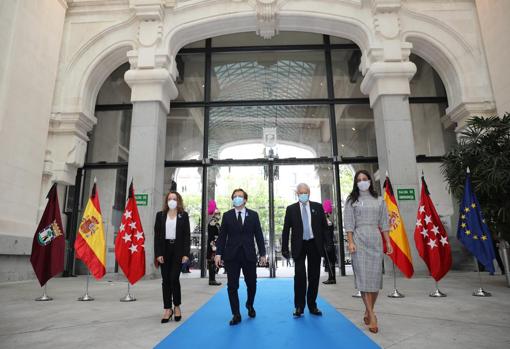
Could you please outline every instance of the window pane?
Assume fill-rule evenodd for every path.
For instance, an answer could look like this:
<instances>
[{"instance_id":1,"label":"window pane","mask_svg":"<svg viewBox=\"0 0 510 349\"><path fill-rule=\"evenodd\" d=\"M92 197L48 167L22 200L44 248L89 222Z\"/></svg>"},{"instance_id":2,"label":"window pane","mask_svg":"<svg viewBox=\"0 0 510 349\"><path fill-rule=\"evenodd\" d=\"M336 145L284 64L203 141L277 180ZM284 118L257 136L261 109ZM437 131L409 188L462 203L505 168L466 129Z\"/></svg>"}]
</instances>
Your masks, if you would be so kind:
<instances>
[{"instance_id":1,"label":"window pane","mask_svg":"<svg viewBox=\"0 0 510 349\"><path fill-rule=\"evenodd\" d=\"M129 63L125 63L120 66L114 71L110 75L105 81L101 87L98 95L96 103L99 104L131 104L131 90L129 86L125 81L124 76L125 72L130 69Z\"/></svg>"},{"instance_id":2,"label":"window pane","mask_svg":"<svg viewBox=\"0 0 510 349\"><path fill-rule=\"evenodd\" d=\"M446 104L410 104L411 115L412 121L416 155L439 156L443 156L456 141L454 130L445 130L441 121L441 117L445 115Z\"/></svg>"},{"instance_id":3,"label":"window pane","mask_svg":"<svg viewBox=\"0 0 510 349\"><path fill-rule=\"evenodd\" d=\"M201 40L199 41L198 41L188 44L182 48L205 48L205 40Z\"/></svg>"},{"instance_id":4,"label":"window pane","mask_svg":"<svg viewBox=\"0 0 510 349\"><path fill-rule=\"evenodd\" d=\"M182 160L201 159L203 152L203 138L204 116L202 108L171 108L170 112L167 118L166 149L165 160Z\"/></svg>"},{"instance_id":5,"label":"window pane","mask_svg":"<svg viewBox=\"0 0 510 349\"><path fill-rule=\"evenodd\" d=\"M360 87L363 77L359 69L361 54L360 50L347 49L349 50L332 50L332 64L334 87L334 92L335 98L366 98L367 96L361 93Z\"/></svg>"},{"instance_id":6,"label":"window pane","mask_svg":"<svg viewBox=\"0 0 510 349\"><path fill-rule=\"evenodd\" d=\"M192 277L200 277L201 235L201 213L202 191L202 168L192 167L183 168L170 167L165 168L164 181L164 196L171 190L175 190L180 193L183 199L184 207L185 211L189 214L191 238L191 247L190 264L189 268ZM161 208L163 204L163 198L161 198Z\"/></svg>"},{"instance_id":7,"label":"window pane","mask_svg":"<svg viewBox=\"0 0 510 349\"><path fill-rule=\"evenodd\" d=\"M337 127L338 149L339 155L346 157L365 156L377 156L377 152L373 113L368 105L336 105L335 108Z\"/></svg>"},{"instance_id":8,"label":"window pane","mask_svg":"<svg viewBox=\"0 0 510 349\"><path fill-rule=\"evenodd\" d=\"M446 95L444 86L439 76L429 63L418 56L412 54L409 59L416 65L417 71L410 82L411 96L416 97L434 97L438 96L445 97Z\"/></svg>"},{"instance_id":9,"label":"window pane","mask_svg":"<svg viewBox=\"0 0 510 349\"><path fill-rule=\"evenodd\" d=\"M323 37L321 34L297 32L281 32L269 40L263 38L253 32L248 32L244 33L240 33L225 35L212 38L212 47L255 46L289 45L291 45L323 44Z\"/></svg>"},{"instance_id":10,"label":"window pane","mask_svg":"<svg viewBox=\"0 0 510 349\"><path fill-rule=\"evenodd\" d=\"M107 162L128 161L129 157L129 144L131 124L131 110L120 110L116 111L104 111L96 112L97 122L92 131L88 145L87 156L87 162L98 162L103 161Z\"/></svg>"},{"instance_id":11,"label":"window pane","mask_svg":"<svg viewBox=\"0 0 510 349\"><path fill-rule=\"evenodd\" d=\"M211 92L212 100L243 100L323 98L327 97L324 55L323 51L305 51L301 52L285 52L231 53L212 54L212 81Z\"/></svg>"},{"instance_id":12,"label":"window pane","mask_svg":"<svg viewBox=\"0 0 510 349\"><path fill-rule=\"evenodd\" d=\"M83 191L82 191L78 214L77 229L81 222L95 179L97 180L97 189L99 193L100 201L100 205L106 244L106 273L118 272L118 266L116 261L114 252L115 240L121 221L127 196L127 168L120 168L118 169L85 170L83 181ZM87 268L81 260L76 259L76 274L87 274Z\"/></svg>"},{"instance_id":13,"label":"window pane","mask_svg":"<svg viewBox=\"0 0 510 349\"><path fill-rule=\"evenodd\" d=\"M329 108L321 106L260 106L256 107L231 107L211 108L210 112L209 145L209 157L220 159L239 159L262 158L272 152L273 156L281 158L312 158L324 156L331 156L329 116Z\"/></svg>"},{"instance_id":14,"label":"window pane","mask_svg":"<svg viewBox=\"0 0 510 349\"><path fill-rule=\"evenodd\" d=\"M179 72L179 75L176 80L176 84L178 89L178 96L175 101L184 101L188 102L193 101L202 101L204 98L204 85L205 63L205 56L204 52L199 54L181 54L177 55L176 60L177 68Z\"/></svg>"},{"instance_id":15,"label":"window pane","mask_svg":"<svg viewBox=\"0 0 510 349\"><path fill-rule=\"evenodd\" d=\"M336 36L330 36L330 43L333 44L355 44L352 41L344 38L334 37Z\"/></svg>"}]
</instances>

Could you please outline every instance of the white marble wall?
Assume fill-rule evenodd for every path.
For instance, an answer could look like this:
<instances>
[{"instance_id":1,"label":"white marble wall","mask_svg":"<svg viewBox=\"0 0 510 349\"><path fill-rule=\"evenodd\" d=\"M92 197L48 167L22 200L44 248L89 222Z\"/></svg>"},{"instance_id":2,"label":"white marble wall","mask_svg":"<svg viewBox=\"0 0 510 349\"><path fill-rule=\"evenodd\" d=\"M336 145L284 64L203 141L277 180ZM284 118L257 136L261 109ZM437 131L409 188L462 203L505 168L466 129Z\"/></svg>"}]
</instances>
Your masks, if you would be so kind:
<instances>
[{"instance_id":1,"label":"white marble wall","mask_svg":"<svg viewBox=\"0 0 510 349\"><path fill-rule=\"evenodd\" d=\"M0 1L0 205L0 281L25 279L32 269L27 267L28 259L31 249L31 241L42 209L44 209L46 192L49 188L41 188L48 131L48 118L50 114L57 70L66 6L64 1Z\"/></svg>"},{"instance_id":2,"label":"white marble wall","mask_svg":"<svg viewBox=\"0 0 510 349\"><path fill-rule=\"evenodd\" d=\"M506 34L510 32L510 22L507 17L510 13L510 1L504 0L475 0L478 13L478 17L487 59L492 82L492 87L496 103L497 111L500 116L510 111L510 69L508 69L508 63L510 60L510 37Z\"/></svg>"}]
</instances>

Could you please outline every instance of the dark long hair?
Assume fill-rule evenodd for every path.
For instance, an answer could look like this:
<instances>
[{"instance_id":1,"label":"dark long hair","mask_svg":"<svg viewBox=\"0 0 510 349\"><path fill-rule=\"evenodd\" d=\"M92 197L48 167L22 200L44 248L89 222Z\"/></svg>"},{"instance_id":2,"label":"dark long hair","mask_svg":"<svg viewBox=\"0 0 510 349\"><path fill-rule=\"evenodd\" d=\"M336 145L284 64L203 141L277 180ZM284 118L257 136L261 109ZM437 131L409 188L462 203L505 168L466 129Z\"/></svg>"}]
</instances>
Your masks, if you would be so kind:
<instances>
[{"instance_id":1,"label":"dark long hair","mask_svg":"<svg viewBox=\"0 0 510 349\"><path fill-rule=\"evenodd\" d=\"M360 191L357 185L357 180L359 175L362 174L366 175L370 182L369 193L375 198L379 197L378 196L377 192L375 190L373 182L372 177L368 171L361 169L363 170L358 170L355 174L354 179L353 188L347 199L347 201L351 201L351 204L357 201L358 200L360 195Z\"/></svg>"},{"instance_id":2,"label":"dark long hair","mask_svg":"<svg viewBox=\"0 0 510 349\"><path fill-rule=\"evenodd\" d=\"M170 190L165 197L165 199L163 205L163 211L165 215L167 214L169 210L168 203L168 198L170 194L175 194L177 198L177 212L180 214L184 212L184 208L182 196L176 191L172 190Z\"/></svg>"}]
</instances>

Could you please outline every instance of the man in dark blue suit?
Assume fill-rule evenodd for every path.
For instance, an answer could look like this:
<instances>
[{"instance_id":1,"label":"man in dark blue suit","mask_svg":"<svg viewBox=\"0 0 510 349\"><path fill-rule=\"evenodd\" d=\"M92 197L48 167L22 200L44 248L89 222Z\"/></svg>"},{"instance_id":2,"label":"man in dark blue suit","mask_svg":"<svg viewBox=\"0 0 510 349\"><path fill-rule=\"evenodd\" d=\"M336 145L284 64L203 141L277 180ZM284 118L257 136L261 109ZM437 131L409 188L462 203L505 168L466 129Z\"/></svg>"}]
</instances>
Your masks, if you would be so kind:
<instances>
[{"instance_id":1,"label":"man in dark blue suit","mask_svg":"<svg viewBox=\"0 0 510 349\"><path fill-rule=\"evenodd\" d=\"M257 315L253 306L256 290L256 276L257 254L255 248L255 241L256 239L261 264L266 264L266 253L264 239L258 214L254 211L250 210L245 207L248 197L247 193L242 189L235 189L231 196L234 208L224 213L220 229L220 233L216 243L217 251L215 258L215 262L218 267L223 259L227 271L228 291L230 305L233 317L229 325L235 325L241 322L240 310L238 293L240 272L242 269L247 289L247 300L246 305L249 317L253 318Z\"/></svg>"}]
</instances>

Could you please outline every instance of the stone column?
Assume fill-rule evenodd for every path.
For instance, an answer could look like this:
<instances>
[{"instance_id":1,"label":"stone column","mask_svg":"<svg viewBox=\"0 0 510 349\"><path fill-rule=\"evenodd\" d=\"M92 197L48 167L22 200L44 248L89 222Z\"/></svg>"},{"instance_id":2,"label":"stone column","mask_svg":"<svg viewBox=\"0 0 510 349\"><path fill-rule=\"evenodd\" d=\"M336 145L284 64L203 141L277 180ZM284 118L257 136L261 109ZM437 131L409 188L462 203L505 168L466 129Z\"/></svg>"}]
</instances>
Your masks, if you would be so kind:
<instances>
[{"instance_id":1,"label":"stone column","mask_svg":"<svg viewBox=\"0 0 510 349\"><path fill-rule=\"evenodd\" d=\"M133 178L135 193L147 195L146 206L139 205L139 212L145 235L146 277L157 277L154 263L154 233L153 229L156 213L161 210L164 194L164 165L166 146L166 117L170 109L170 100L177 98L177 89L174 82L177 73L173 57L169 56L163 44L162 33L165 13L164 9L165 5L161 0L130 0L129 4L138 21L137 44L136 49L127 53L131 68L125 75L125 81L131 88L131 99L133 106L130 141L128 172L128 183Z\"/></svg>"},{"instance_id":2,"label":"stone column","mask_svg":"<svg viewBox=\"0 0 510 349\"><path fill-rule=\"evenodd\" d=\"M176 97L177 91L168 70L161 68L156 69L142 70L137 69L126 72L125 79L132 89L132 97L133 107L130 140L128 175L128 183L133 178L136 194L147 194L147 205L138 207L145 236L146 274L150 277L155 273L153 244L154 234L153 228L156 213L161 210L164 194L164 168L166 137L166 117L169 111L169 104L171 99Z\"/></svg>"},{"instance_id":3,"label":"stone column","mask_svg":"<svg viewBox=\"0 0 510 349\"><path fill-rule=\"evenodd\" d=\"M163 47L162 36L162 31L164 19L164 3L160 0L130 0L130 6L138 20L137 49L128 52L131 69L125 73L125 81L132 89L131 100L133 104L128 171L128 182L133 178L136 194L146 194L147 200L145 206L138 206L145 235L146 273L148 277L156 276L154 264L154 251L153 247L154 235L153 227L156 213L161 210L164 193L164 165L166 145L166 118L170 108L170 100L177 96L177 89L174 83L176 74L174 61Z\"/></svg>"},{"instance_id":4,"label":"stone column","mask_svg":"<svg viewBox=\"0 0 510 349\"><path fill-rule=\"evenodd\" d=\"M410 93L409 82L416 71L415 65L410 62L375 62L370 65L361 86L362 92L370 95L370 103L374 113L380 183L382 187L387 171L397 197L397 189L415 189L415 200L402 200L398 201L400 211L407 233L413 259L415 271L419 273L425 273L426 267L417 253L414 242L414 232L419 194L419 187L413 131L408 98ZM391 267L391 263L386 263L386 267Z\"/></svg>"}]
</instances>

